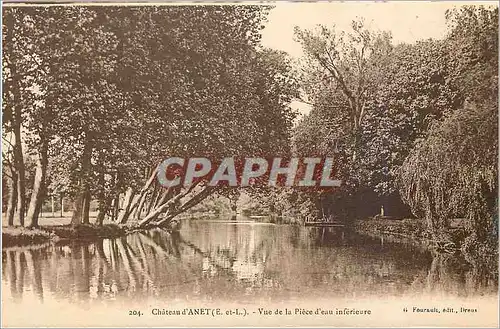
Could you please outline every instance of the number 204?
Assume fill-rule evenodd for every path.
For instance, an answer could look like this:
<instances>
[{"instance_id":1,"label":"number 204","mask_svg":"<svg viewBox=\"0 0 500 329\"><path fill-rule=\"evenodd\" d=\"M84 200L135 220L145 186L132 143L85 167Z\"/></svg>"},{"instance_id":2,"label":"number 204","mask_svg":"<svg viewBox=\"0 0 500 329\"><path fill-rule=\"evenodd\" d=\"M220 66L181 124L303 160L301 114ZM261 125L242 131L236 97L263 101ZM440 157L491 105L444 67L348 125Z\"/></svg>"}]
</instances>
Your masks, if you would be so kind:
<instances>
[{"instance_id":1,"label":"number 204","mask_svg":"<svg viewBox=\"0 0 500 329\"><path fill-rule=\"evenodd\" d=\"M139 316L139 317L144 314L140 311L136 310L129 310L129 316Z\"/></svg>"}]
</instances>

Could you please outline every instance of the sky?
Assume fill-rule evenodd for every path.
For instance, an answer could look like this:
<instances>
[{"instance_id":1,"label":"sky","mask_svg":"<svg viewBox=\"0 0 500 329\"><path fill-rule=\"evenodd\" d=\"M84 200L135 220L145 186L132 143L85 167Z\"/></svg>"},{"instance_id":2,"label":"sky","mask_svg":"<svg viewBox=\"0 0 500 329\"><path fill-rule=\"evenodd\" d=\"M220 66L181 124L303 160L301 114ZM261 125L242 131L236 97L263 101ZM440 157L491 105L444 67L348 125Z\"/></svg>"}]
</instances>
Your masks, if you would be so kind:
<instances>
[{"instance_id":1,"label":"sky","mask_svg":"<svg viewBox=\"0 0 500 329\"><path fill-rule=\"evenodd\" d=\"M294 41L293 30L295 26L310 29L319 24L330 26L335 23L336 29L350 31L350 23L357 18L364 18L367 26L373 30L391 31L394 43L413 43L418 40L431 38L440 39L445 37L447 30L445 15L446 10L469 4L476 4L497 5L495 1L483 2L430 2L426 1L412 2L345 2L329 3L325 2L319 3L277 3L268 16L268 22L262 33L262 44L266 47L285 51L297 59L303 55L300 44ZM290 105L302 114L308 114L311 107L295 101Z\"/></svg>"}]
</instances>

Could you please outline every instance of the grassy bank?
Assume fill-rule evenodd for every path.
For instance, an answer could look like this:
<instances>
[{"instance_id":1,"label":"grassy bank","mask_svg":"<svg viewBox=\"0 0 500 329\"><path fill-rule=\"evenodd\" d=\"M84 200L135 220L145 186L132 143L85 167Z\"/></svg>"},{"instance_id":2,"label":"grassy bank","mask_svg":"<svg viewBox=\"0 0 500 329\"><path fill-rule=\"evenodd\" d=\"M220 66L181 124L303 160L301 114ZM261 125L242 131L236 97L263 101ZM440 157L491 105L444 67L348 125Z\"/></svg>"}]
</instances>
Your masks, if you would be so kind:
<instances>
[{"instance_id":1,"label":"grassy bank","mask_svg":"<svg viewBox=\"0 0 500 329\"><path fill-rule=\"evenodd\" d=\"M383 237L389 237L392 239L410 242L415 245L424 246L435 251L451 253L459 251L465 254L496 255L498 251L495 238L492 241L481 242L473 235L467 235L462 220L458 219L451 220L450 228L445 231L432 233L427 230L426 224L423 220L417 219L388 220L384 219L366 219L355 221L353 227L356 232L370 236Z\"/></svg>"},{"instance_id":2,"label":"grassy bank","mask_svg":"<svg viewBox=\"0 0 500 329\"><path fill-rule=\"evenodd\" d=\"M130 231L130 227L123 225L110 224L106 224L101 226L93 225L78 225L74 226L68 225L63 225L43 227L41 229L45 231L49 232L53 235L58 237L59 240L90 240L98 238L110 238L122 236L126 234Z\"/></svg>"},{"instance_id":3,"label":"grassy bank","mask_svg":"<svg viewBox=\"0 0 500 329\"><path fill-rule=\"evenodd\" d=\"M45 243L51 240L56 240L57 236L51 234L51 233L41 229L31 229L20 227L2 227L2 247L31 244L40 244Z\"/></svg>"},{"instance_id":4,"label":"grassy bank","mask_svg":"<svg viewBox=\"0 0 500 329\"><path fill-rule=\"evenodd\" d=\"M420 240L429 238L429 233L426 229L425 222L418 219L404 219L400 220L378 219L365 219L355 221L353 226L356 231L360 233L381 235L389 235L402 237L411 239Z\"/></svg>"},{"instance_id":5,"label":"grassy bank","mask_svg":"<svg viewBox=\"0 0 500 329\"><path fill-rule=\"evenodd\" d=\"M55 225L41 226L35 229L31 229L22 227L2 227L2 247L7 247L28 245L41 244L49 242L80 241L90 241L105 238L114 238L127 235L133 232L145 230L149 229L154 226L149 226L144 228L140 228L136 225L127 225L107 224L100 226L89 224L71 225L68 224L64 225Z\"/></svg>"},{"instance_id":6,"label":"grassy bank","mask_svg":"<svg viewBox=\"0 0 500 329\"><path fill-rule=\"evenodd\" d=\"M425 222L415 219L392 220L386 219L364 219L354 221L352 228L354 231L360 234L376 238L383 238L386 242L400 243L417 247L423 250L429 250L432 246L428 238L429 234L425 226Z\"/></svg>"}]
</instances>

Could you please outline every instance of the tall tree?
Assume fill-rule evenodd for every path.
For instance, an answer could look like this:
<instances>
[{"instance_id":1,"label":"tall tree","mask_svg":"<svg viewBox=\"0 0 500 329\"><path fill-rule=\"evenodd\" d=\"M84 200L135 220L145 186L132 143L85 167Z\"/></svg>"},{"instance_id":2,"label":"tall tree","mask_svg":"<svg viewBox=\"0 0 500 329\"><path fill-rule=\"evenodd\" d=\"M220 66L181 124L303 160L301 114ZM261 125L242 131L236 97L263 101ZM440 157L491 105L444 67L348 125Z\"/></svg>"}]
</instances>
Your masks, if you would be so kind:
<instances>
[{"instance_id":1,"label":"tall tree","mask_svg":"<svg viewBox=\"0 0 500 329\"><path fill-rule=\"evenodd\" d=\"M448 228L450 219L454 216L465 216L467 230L479 241L484 241L491 237L498 190L497 175L498 139L490 137L498 135L498 60L498 39L498 9L470 6L447 13L452 30L446 40L446 45L450 55L450 72L447 78L459 91L460 98L463 102L459 109L444 117L442 122L436 121L431 127L427 137L420 142L403 164L400 176L400 189L403 197L417 216L426 218L429 227L433 232Z\"/></svg>"},{"instance_id":2,"label":"tall tree","mask_svg":"<svg viewBox=\"0 0 500 329\"><path fill-rule=\"evenodd\" d=\"M19 13L29 20L34 33L22 33L29 55L36 60L38 73L30 78L29 86L36 91L29 101L33 110L26 112L24 122L29 133L29 147L38 161L30 210L30 226L36 226L39 210L48 181L75 199L72 224L88 223L90 201L97 196L99 203L99 224L114 203L118 220L124 224L131 216L137 219L146 211L147 223L180 202L182 197L194 194L194 198L183 200L173 216L207 196L212 189L204 188L200 191L163 190L155 180L156 166L167 156L175 155L185 157L203 155L217 157L232 155L267 154L287 148L293 114L288 104L295 91L294 80L288 72L289 63L283 54L259 49L260 31L268 7L258 6L99 7L76 7L19 8ZM120 196L123 200L121 211L118 206ZM12 39L11 48L20 46Z\"/></svg>"}]
</instances>

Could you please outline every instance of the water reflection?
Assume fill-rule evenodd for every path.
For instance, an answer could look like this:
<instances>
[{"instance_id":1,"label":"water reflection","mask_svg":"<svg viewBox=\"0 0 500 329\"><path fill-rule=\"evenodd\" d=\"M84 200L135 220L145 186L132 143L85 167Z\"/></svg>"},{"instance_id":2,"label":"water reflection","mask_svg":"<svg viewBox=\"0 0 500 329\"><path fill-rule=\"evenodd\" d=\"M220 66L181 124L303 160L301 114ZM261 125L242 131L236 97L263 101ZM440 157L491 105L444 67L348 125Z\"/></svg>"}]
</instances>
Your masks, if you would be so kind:
<instances>
[{"instance_id":1,"label":"water reflection","mask_svg":"<svg viewBox=\"0 0 500 329\"><path fill-rule=\"evenodd\" d=\"M4 299L19 303L28 292L42 302L49 297L85 304L95 301L108 302L133 300L140 301L150 298L167 300L207 300L270 301L312 298L388 296L414 296L420 294L467 296L497 293L497 280L486 271L468 265L454 256L436 253L432 254L422 249L356 235L337 230L257 224L218 223L205 221L187 221L180 233L171 234L159 229L137 233L122 238L101 240L91 244L50 245L25 248L9 248L3 250L3 268Z\"/></svg>"}]
</instances>

